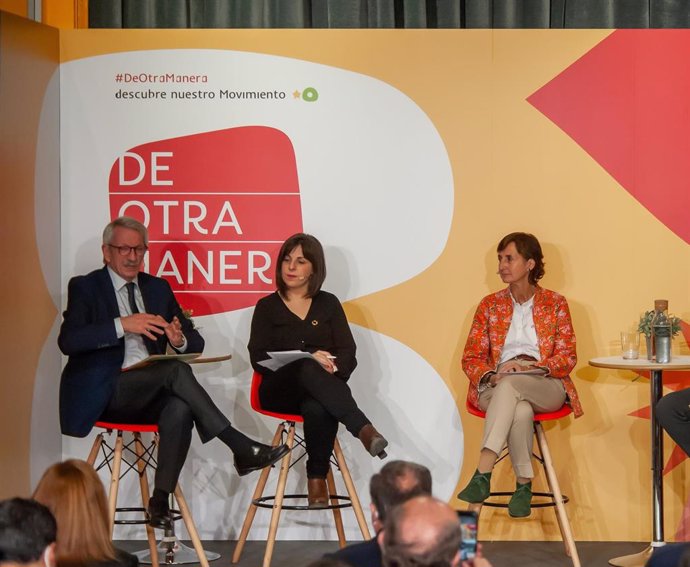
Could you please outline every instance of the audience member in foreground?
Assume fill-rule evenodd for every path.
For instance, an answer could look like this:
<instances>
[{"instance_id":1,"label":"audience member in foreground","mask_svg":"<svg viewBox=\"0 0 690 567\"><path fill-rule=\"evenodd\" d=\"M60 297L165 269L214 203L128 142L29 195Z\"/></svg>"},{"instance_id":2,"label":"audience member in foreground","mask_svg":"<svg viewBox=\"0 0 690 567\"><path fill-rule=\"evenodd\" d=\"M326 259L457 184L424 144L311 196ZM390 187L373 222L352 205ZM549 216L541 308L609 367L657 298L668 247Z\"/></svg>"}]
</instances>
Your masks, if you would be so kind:
<instances>
[{"instance_id":1,"label":"audience member in foreground","mask_svg":"<svg viewBox=\"0 0 690 567\"><path fill-rule=\"evenodd\" d=\"M432 487L432 481L429 469L422 465L407 461L395 460L384 465L380 471L372 476L370 483L371 504L370 505L372 525L377 536L383 527L389 510L395 506L411 498L421 495L431 495ZM350 545L326 557L340 560L353 567L381 567L382 563L381 547L376 536L370 540Z\"/></svg>"},{"instance_id":2,"label":"audience member in foreground","mask_svg":"<svg viewBox=\"0 0 690 567\"><path fill-rule=\"evenodd\" d=\"M55 546L57 527L55 520L48 508L33 500L16 498L0 501L0 567L55 567Z\"/></svg>"},{"instance_id":3,"label":"audience member in foreground","mask_svg":"<svg viewBox=\"0 0 690 567\"><path fill-rule=\"evenodd\" d=\"M456 512L447 504L430 496L417 496L393 508L387 518L384 529L378 536L383 550L383 567L491 567L491 565L480 553L472 560L460 561L461 528Z\"/></svg>"},{"instance_id":4,"label":"audience member in foreground","mask_svg":"<svg viewBox=\"0 0 690 567\"><path fill-rule=\"evenodd\" d=\"M325 556L310 563L309 563L307 567L350 567L350 564L349 564L331 556Z\"/></svg>"},{"instance_id":5,"label":"audience member in foreground","mask_svg":"<svg viewBox=\"0 0 690 567\"><path fill-rule=\"evenodd\" d=\"M328 505L326 478L339 422L360 441L372 456L385 457L388 443L358 406L347 383L357 364L355 343L344 311L338 299L333 295L320 289L327 273L323 249L319 241L311 235L297 233L284 242L277 257L275 279L277 291L259 300L254 310L248 347L252 366L263 378L259 391L261 406L272 411L301 414L304 419L304 435L307 453L308 501L309 508L322 508ZM270 369L260 363L269 359L268 351L306 351L314 356L296 360L276 369Z\"/></svg>"},{"instance_id":6,"label":"audience member in foreground","mask_svg":"<svg viewBox=\"0 0 690 567\"><path fill-rule=\"evenodd\" d=\"M138 557L112 547L106 496L102 482L94 470L88 463L78 460L68 460L53 465L46 470L34 493L35 500L45 505L54 514L58 527L56 549L56 557L59 566L78 565L82 567L137 567Z\"/></svg>"},{"instance_id":7,"label":"audience member in foreground","mask_svg":"<svg viewBox=\"0 0 690 567\"><path fill-rule=\"evenodd\" d=\"M690 544L686 543L669 543L661 547L654 548L652 555L645 567L690 567Z\"/></svg>"},{"instance_id":8,"label":"audience member in foreground","mask_svg":"<svg viewBox=\"0 0 690 567\"><path fill-rule=\"evenodd\" d=\"M539 286L538 282L545 273L542 249L535 236L519 232L506 235L497 246L499 276L508 287L483 298L476 311L462 357L462 367L471 382L468 393L468 401L487 413L477 469L468 484L458 495L458 499L475 504L481 503L489 497L491 473L501 451L507 444L516 478L516 488L508 504L509 514L514 517L530 516L532 495L531 481L534 476L532 460L534 412L547 412L557 410L568 400L577 418L583 413L573 382L569 376L577 361L575 335L566 299L562 295Z\"/></svg>"}]
</instances>

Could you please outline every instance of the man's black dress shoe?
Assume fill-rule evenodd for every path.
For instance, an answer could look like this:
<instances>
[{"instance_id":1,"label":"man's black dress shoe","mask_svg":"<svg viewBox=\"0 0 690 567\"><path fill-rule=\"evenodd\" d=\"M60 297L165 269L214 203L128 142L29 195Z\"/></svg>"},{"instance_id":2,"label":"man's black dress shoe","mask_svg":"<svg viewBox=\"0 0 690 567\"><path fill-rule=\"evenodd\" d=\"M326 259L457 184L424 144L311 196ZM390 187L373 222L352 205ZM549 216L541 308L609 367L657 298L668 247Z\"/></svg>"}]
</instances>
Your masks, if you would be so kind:
<instances>
[{"instance_id":1,"label":"man's black dress shoe","mask_svg":"<svg viewBox=\"0 0 690 567\"><path fill-rule=\"evenodd\" d=\"M280 460L283 456L289 452L289 447L285 444L275 447L259 443L254 443L248 451L234 453L234 465L239 475L244 476L256 470L260 470L273 464Z\"/></svg>"},{"instance_id":2,"label":"man's black dress shoe","mask_svg":"<svg viewBox=\"0 0 690 567\"><path fill-rule=\"evenodd\" d=\"M149 499L148 511L149 523L152 527L167 530L172 530L172 519L167 499L154 499L153 497Z\"/></svg>"}]
</instances>

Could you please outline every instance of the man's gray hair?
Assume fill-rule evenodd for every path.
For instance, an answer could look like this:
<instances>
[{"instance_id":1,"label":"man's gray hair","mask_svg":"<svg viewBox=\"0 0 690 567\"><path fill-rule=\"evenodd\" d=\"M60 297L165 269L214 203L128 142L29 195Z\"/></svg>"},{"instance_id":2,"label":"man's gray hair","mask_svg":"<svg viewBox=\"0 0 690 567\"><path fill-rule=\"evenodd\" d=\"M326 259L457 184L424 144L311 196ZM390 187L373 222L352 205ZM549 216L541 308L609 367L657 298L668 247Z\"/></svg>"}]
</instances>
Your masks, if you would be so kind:
<instances>
[{"instance_id":1,"label":"man's gray hair","mask_svg":"<svg viewBox=\"0 0 690 567\"><path fill-rule=\"evenodd\" d=\"M103 245L107 245L111 244L114 230L115 228L120 227L134 230L140 234L141 234L143 240L144 246L148 246L148 232L146 227L142 223L130 217L122 216L115 219L106 226L103 232L102 241Z\"/></svg>"}]
</instances>

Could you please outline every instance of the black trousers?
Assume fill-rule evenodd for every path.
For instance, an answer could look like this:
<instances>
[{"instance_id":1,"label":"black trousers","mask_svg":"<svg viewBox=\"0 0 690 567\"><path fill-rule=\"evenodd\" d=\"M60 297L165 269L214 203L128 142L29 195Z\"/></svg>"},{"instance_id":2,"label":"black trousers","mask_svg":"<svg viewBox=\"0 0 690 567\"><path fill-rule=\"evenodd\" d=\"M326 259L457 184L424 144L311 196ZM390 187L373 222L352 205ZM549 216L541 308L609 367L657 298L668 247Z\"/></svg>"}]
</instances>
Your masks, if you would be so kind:
<instances>
[{"instance_id":1,"label":"black trousers","mask_svg":"<svg viewBox=\"0 0 690 567\"><path fill-rule=\"evenodd\" d=\"M371 422L358 407L346 382L323 369L319 363L312 359L301 359L283 367L277 371L264 374L259 393L260 400L263 407L269 410L302 415L304 419L304 436L308 458L306 475L310 478L325 478L328 472L329 462L339 423L343 423L349 432L357 436L362 427Z\"/></svg>"},{"instance_id":2,"label":"black trousers","mask_svg":"<svg viewBox=\"0 0 690 567\"><path fill-rule=\"evenodd\" d=\"M191 443L192 426L196 425L199 436L204 443L215 437L231 424L215 405L208 394L196 379L189 365L179 361L163 361L144 368L122 372L117 379L116 388L105 411L100 419L113 422L147 424L157 424L159 432L158 465L155 475L154 486L169 493L174 491Z\"/></svg>"},{"instance_id":3,"label":"black trousers","mask_svg":"<svg viewBox=\"0 0 690 567\"><path fill-rule=\"evenodd\" d=\"M659 422L669 435L683 450L688 455L690 455L690 388L670 393L666 395L657 403L656 410L656 416Z\"/></svg>"}]
</instances>

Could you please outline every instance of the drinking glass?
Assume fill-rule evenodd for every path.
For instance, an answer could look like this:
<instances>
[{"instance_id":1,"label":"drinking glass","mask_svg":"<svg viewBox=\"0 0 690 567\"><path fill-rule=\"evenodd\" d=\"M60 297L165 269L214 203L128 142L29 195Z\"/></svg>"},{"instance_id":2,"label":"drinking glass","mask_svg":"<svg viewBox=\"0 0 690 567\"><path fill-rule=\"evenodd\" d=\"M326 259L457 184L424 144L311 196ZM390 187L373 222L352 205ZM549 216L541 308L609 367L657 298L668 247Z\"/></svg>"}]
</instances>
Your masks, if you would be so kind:
<instances>
[{"instance_id":1,"label":"drinking glass","mask_svg":"<svg viewBox=\"0 0 690 567\"><path fill-rule=\"evenodd\" d=\"M640 336L638 332L629 332L625 331L620 333L621 339L622 355L623 359L637 359L639 355Z\"/></svg>"}]
</instances>

